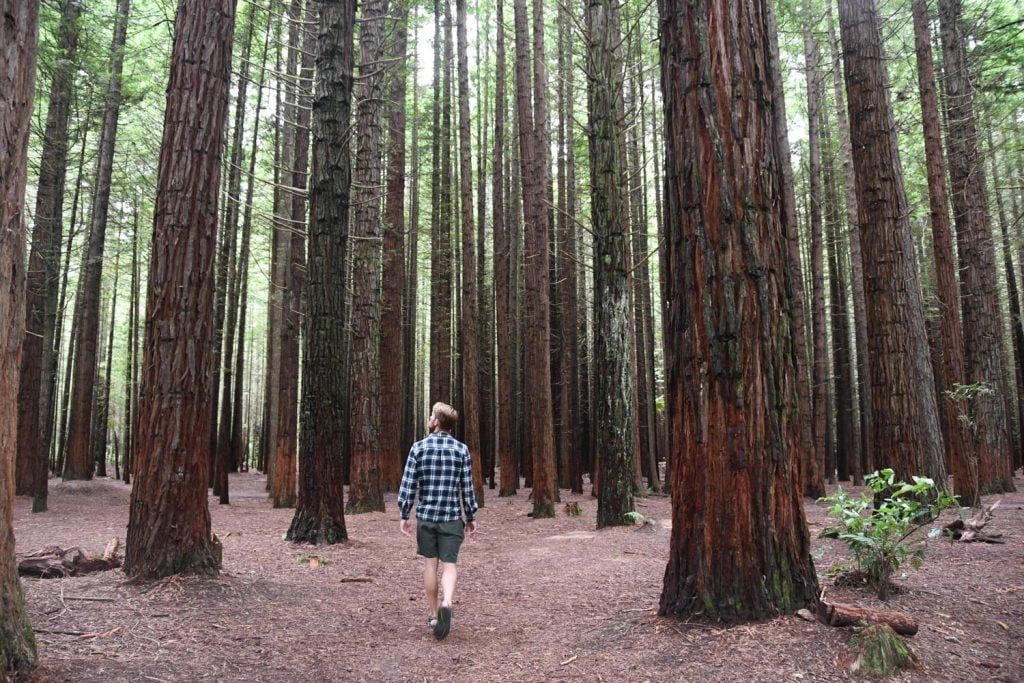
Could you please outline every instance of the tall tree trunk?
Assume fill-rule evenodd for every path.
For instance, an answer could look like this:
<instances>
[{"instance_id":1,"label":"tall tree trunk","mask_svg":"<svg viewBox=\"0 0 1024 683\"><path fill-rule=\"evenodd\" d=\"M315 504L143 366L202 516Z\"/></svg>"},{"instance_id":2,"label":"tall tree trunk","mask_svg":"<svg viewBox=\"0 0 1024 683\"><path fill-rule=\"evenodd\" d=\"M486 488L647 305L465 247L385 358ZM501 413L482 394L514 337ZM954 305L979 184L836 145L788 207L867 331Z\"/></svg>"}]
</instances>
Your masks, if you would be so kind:
<instances>
[{"instance_id":1,"label":"tall tree trunk","mask_svg":"<svg viewBox=\"0 0 1024 683\"><path fill-rule=\"evenodd\" d=\"M114 329L116 325L116 316L119 272L120 250L120 229L117 234L118 251L113 262L114 276L113 282L110 292L110 313L107 331L106 352L104 379L98 388L96 398L96 409L92 431L93 437L93 444L91 449L94 454L97 476L106 477L106 459L108 440L108 430L111 376L112 372Z\"/></svg>"},{"instance_id":2,"label":"tall tree trunk","mask_svg":"<svg viewBox=\"0 0 1024 683\"><path fill-rule=\"evenodd\" d=\"M352 301L351 352L352 384L359 389L353 392L350 418L352 451L348 513L384 511L381 452L379 443L381 420L380 412L381 260L381 215L380 206L381 167L381 123L383 116L383 96L384 74L381 64L385 53L383 40L386 0L365 0L361 3L360 30L360 65L355 132L356 139L354 197L354 220L352 233Z\"/></svg>"},{"instance_id":3,"label":"tall tree trunk","mask_svg":"<svg viewBox=\"0 0 1024 683\"><path fill-rule=\"evenodd\" d=\"M421 427L420 375L416 361L417 335L419 222L419 161L420 157L418 120L420 116L418 104L419 88L414 77L412 107L413 115L411 168L416 170L412 173L410 188L409 237L406 249L406 264L403 291L403 320L402 325L403 361L403 385L406 389L403 404L403 447L416 441ZM412 64L417 64L417 52L418 32L414 32ZM403 453L403 468L405 458Z\"/></svg>"},{"instance_id":4,"label":"tall tree trunk","mask_svg":"<svg viewBox=\"0 0 1024 683\"><path fill-rule=\"evenodd\" d=\"M506 205L505 192L505 119L507 110L506 93L506 62L503 0L496 0L496 69L494 138L493 153L493 213L494 271L497 371L497 457L500 474L499 496L515 496L519 482L518 461L513 449L515 365L512 337L514 324L511 300L514 283L512 279L512 247L508 224L505 220Z\"/></svg>"},{"instance_id":5,"label":"tall tree trunk","mask_svg":"<svg viewBox=\"0 0 1024 683\"><path fill-rule=\"evenodd\" d=\"M180 573L215 573L221 564L221 545L212 537L206 487L206 463L209 458L212 362L215 242L219 180L229 93L234 15L233 1L181 0L176 17L158 180L150 266L138 434L124 568L129 577L154 578Z\"/></svg>"},{"instance_id":6,"label":"tall tree trunk","mask_svg":"<svg viewBox=\"0 0 1024 683\"><path fill-rule=\"evenodd\" d=\"M96 182L89 236L77 298L76 309L81 316L75 347L75 368L71 399L67 457L63 474L65 480L92 479L93 465L91 430L93 415L96 378L100 295L104 248L111 190L112 171L121 101L121 78L130 2L126 0L118 0L118 5L110 54L110 73L104 106L104 116L97 165Z\"/></svg>"},{"instance_id":7,"label":"tall tree trunk","mask_svg":"<svg viewBox=\"0 0 1024 683\"><path fill-rule=\"evenodd\" d=\"M989 217L984 179L983 161L978 140L978 128L973 105L973 89L968 72L961 0L938 0L946 98L948 162L960 267L963 328L971 331L971 344L964 344L964 367L966 384L985 388L968 397L969 419L975 434L973 453L977 463L977 495L1014 491L1007 404L1006 365L992 229ZM961 494L963 503L974 503L975 492L969 484ZM961 493L961 482L955 482L956 490Z\"/></svg>"},{"instance_id":8,"label":"tall tree trunk","mask_svg":"<svg viewBox=\"0 0 1024 683\"><path fill-rule=\"evenodd\" d=\"M822 454L817 450L813 432L813 407L811 389L812 384L807 339L807 322L799 222L797 211L781 69L780 63L775 13L770 5L766 7L769 47L768 60L773 87L771 95L777 161L780 165L782 202L780 217L786 237L786 294L792 313L793 358L797 375L797 408L796 419L800 433L800 442L805 446L800 461L801 484L804 495L816 499L824 494L822 477L810 474L815 470ZM662 282L663 309L668 300L664 282ZM668 333L665 329L664 339L668 340ZM663 326L667 317L663 312ZM660 271L664 276L664 266Z\"/></svg>"},{"instance_id":9,"label":"tall tree trunk","mask_svg":"<svg viewBox=\"0 0 1024 683\"><path fill-rule=\"evenodd\" d=\"M526 358L525 387L529 449L532 458L533 518L554 517L554 504L559 499L556 481L551 390L549 297L550 293L548 210L543 202L548 186L547 153L539 149L548 140L545 133L548 123L545 101L546 82L543 53L543 36L534 35L532 103L527 58L527 21L525 0L515 0L516 51L516 86L519 117L523 196L525 223L525 295L526 321L525 342ZM535 20L535 35L541 22ZM535 14L541 1L535 0Z\"/></svg>"},{"instance_id":10,"label":"tall tree trunk","mask_svg":"<svg viewBox=\"0 0 1024 683\"><path fill-rule=\"evenodd\" d=\"M56 377L48 371L52 363L57 309L57 296L60 286L60 260L63 237L63 211L69 142L68 125L70 118L79 33L78 18L82 10L82 4L75 0L63 0L61 7L61 19L57 38L59 55L54 66L40 164L34 222L26 281L26 317L18 401L18 436L16 466L16 495L33 495L33 512L44 512L47 507L50 410Z\"/></svg>"},{"instance_id":11,"label":"tall tree trunk","mask_svg":"<svg viewBox=\"0 0 1024 683\"><path fill-rule=\"evenodd\" d=\"M619 105L622 71L618 46L621 40L617 5L610 0L589 0L586 9L588 96L592 219L594 227L594 258L595 362L597 379L595 412L597 439L595 446L601 474L598 490L597 528L633 523L628 514L634 511L633 488L633 368L631 364L632 335L628 295L630 254L627 232L628 220L619 155L620 126Z\"/></svg>"},{"instance_id":12,"label":"tall tree trunk","mask_svg":"<svg viewBox=\"0 0 1024 683\"><path fill-rule=\"evenodd\" d=\"M835 456L826 446L827 442L829 395L828 358L826 350L826 328L824 278L821 165L819 111L821 92L818 76L818 47L813 35L813 12L809 0L804 1L804 20L809 23L804 27L804 51L807 86L809 167L809 204L808 208L810 229L812 294L811 298L813 351L811 376L812 386L813 446L810 451L817 455L814 461L804 460L802 474L805 492L816 497L824 494L824 480L835 483Z\"/></svg>"},{"instance_id":13,"label":"tall tree trunk","mask_svg":"<svg viewBox=\"0 0 1024 683\"><path fill-rule=\"evenodd\" d=\"M133 217L131 280L129 295L128 334L125 373L124 430L124 460L122 474L122 481L127 484L131 483L132 449L135 438L135 423L137 390L135 366L136 366L138 330L139 268L138 248L139 242L139 199L137 195Z\"/></svg>"},{"instance_id":14,"label":"tall tree trunk","mask_svg":"<svg viewBox=\"0 0 1024 683\"><path fill-rule=\"evenodd\" d=\"M668 291L667 392L672 452L673 530L659 613L666 616L734 622L764 619L815 604L818 588L802 506L799 469L799 430L790 415L796 401L789 317L778 303L786 298L786 284L781 274L788 246L779 208L781 182L770 79L753 77L770 73L770 26L764 1L751 0L737 13L728 0L719 0L697 8L660 0L662 79L665 107L666 173L665 241Z\"/></svg>"},{"instance_id":15,"label":"tall tree trunk","mask_svg":"<svg viewBox=\"0 0 1024 683\"><path fill-rule=\"evenodd\" d=\"M349 138L354 60L353 32L355 17L355 0L321 0L316 56L316 83L311 121L313 142L306 300L303 335L302 384L299 454L299 497L287 538L293 542L336 543L347 541L344 516L342 467L345 457L349 370L345 361L346 280L347 242L349 234L351 167Z\"/></svg>"},{"instance_id":16,"label":"tall tree trunk","mask_svg":"<svg viewBox=\"0 0 1024 683\"><path fill-rule=\"evenodd\" d=\"M442 25L441 0L434 0L435 27L434 38L434 96L432 158L431 274L430 341L430 400L452 401L452 360L451 356L452 326L451 314L453 290L451 235L451 222L450 113L447 105L450 79L450 50L448 43L450 16L448 0L444 0L444 21ZM447 58L442 62L442 48Z\"/></svg>"},{"instance_id":17,"label":"tall tree trunk","mask_svg":"<svg viewBox=\"0 0 1024 683\"><path fill-rule=\"evenodd\" d=\"M24 607L22 590L17 572L13 518L18 418L17 406L25 313L25 199L30 123L35 87L39 1L0 0L0 13L4 18L0 28L0 92L4 92L0 115L0 671L27 675L36 662L36 641Z\"/></svg>"},{"instance_id":18,"label":"tall tree trunk","mask_svg":"<svg viewBox=\"0 0 1024 683\"><path fill-rule=\"evenodd\" d=\"M860 231L858 197L852 150L851 133L843 87L843 68L840 61L840 50L834 27L832 12L832 2L825 2L826 20L828 25L833 83L838 125L842 151L844 192L850 248L855 330L858 397L860 418L859 423L861 472L869 472L872 468L876 451L874 440L872 394L870 389L871 357L868 345L868 320L862 250L863 237Z\"/></svg>"},{"instance_id":19,"label":"tall tree trunk","mask_svg":"<svg viewBox=\"0 0 1024 683\"><path fill-rule=\"evenodd\" d=\"M481 464L481 450L479 388L479 365L480 347L476 252L473 210L471 138L469 100L468 53L466 0L456 0L456 14L458 57L458 69L460 192L463 278L462 291L461 341L463 345L462 364L462 438L471 452L474 489L478 504L484 505L483 471Z\"/></svg>"},{"instance_id":20,"label":"tall tree trunk","mask_svg":"<svg viewBox=\"0 0 1024 683\"><path fill-rule=\"evenodd\" d=\"M945 468L922 301L902 175L882 55L878 10L874 1L840 0L839 13L852 139L859 141L852 151L857 184L860 232L863 237L862 254L868 319L874 447L885 457L895 473L897 480L910 481L911 477L926 474L938 482L945 482Z\"/></svg>"},{"instance_id":21,"label":"tall tree trunk","mask_svg":"<svg viewBox=\"0 0 1024 683\"><path fill-rule=\"evenodd\" d=\"M949 217L949 206L945 175L945 165L941 145L941 130L932 56L927 0L914 0L912 4L918 80L924 138L936 289L940 312L941 384L951 394L957 386L964 384L964 347L961 329L958 272L953 232ZM946 455L955 489L963 498L963 503L971 503L976 497L976 478L972 473L972 437L960 415L966 412L965 402L950 395L938 395Z\"/></svg>"},{"instance_id":22,"label":"tall tree trunk","mask_svg":"<svg viewBox=\"0 0 1024 683\"><path fill-rule=\"evenodd\" d=\"M381 363L380 398L381 419L380 447L384 485L388 491L398 492L404 467L403 420L403 395L412 391L412 383L404 382L403 305L402 297L406 263L405 259L406 123L406 81L410 71L407 58L407 35L410 4L407 0L397 0L390 51L393 62L387 83L389 107L387 112L388 131L386 196L383 229L383 248L380 357L385 360Z\"/></svg>"}]
</instances>

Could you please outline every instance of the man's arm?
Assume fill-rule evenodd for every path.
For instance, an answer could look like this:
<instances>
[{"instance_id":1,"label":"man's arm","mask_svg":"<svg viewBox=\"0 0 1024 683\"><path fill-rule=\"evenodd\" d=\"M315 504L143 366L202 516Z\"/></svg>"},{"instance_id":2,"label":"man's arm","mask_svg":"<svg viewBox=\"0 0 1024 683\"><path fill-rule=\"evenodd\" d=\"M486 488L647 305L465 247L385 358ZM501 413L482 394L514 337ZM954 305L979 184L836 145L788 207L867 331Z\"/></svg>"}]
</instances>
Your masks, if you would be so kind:
<instances>
[{"instance_id":1,"label":"man's arm","mask_svg":"<svg viewBox=\"0 0 1024 683\"><path fill-rule=\"evenodd\" d=\"M404 535L411 536L411 527L409 519L418 483L418 461L415 446L410 451L408 456L399 490L397 502L401 517L400 530Z\"/></svg>"},{"instance_id":2,"label":"man's arm","mask_svg":"<svg viewBox=\"0 0 1024 683\"><path fill-rule=\"evenodd\" d=\"M472 468L472 461L468 448L466 448L464 454L461 478L463 503L467 524L467 530L471 536L475 534L477 527L475 517L478 507L477 501L475 495Z\"/></svg>"}]
</instances>

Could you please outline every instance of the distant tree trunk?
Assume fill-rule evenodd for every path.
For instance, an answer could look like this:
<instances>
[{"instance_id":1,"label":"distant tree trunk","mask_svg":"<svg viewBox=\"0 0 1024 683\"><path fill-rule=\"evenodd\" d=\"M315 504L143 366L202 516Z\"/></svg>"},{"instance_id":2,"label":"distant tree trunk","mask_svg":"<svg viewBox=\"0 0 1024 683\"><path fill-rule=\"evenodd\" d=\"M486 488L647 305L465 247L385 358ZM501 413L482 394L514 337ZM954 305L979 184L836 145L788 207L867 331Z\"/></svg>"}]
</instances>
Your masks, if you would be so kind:
<instances>
[{"instance_id":1,"label":"distant tree trunk","mask_svg":"<svg viewBox=\"0 0 1024 683\"><path fill-rule=\"evenodd\" d=\"M404 381L403 306L402 296L406 263L405 259L406 123L406 81L410 71L407 57L409 1L397 0L390 57L393 61L388 82L388 131L386 196L383 229L383 274L381 310L381 388L380 403L381 413L380 446L384 484L388 491L397 492L401 481L407 444L403 444L403 394L412 393L413 385Z\"/></svg>"},{"instance_id":2,"label":"distant tree trunk","mask_svg":"<svg viewBox=\"0 0 1024 683\"><path fill-rule=\"evenodd\" d=\"M413 115L411 169L417 170L412 173L410 187L409 236L406 248L406 265L404 274L402 335L403 351L402 355L404 396L403 405L402 445L403 449L417 439L417 435L421 434L420 385L418 370L419 365L416 361L417 337L419 227L419 162L420 158L418 121L420 117L418 102L419 88L414 77L412 109ZM414 37L412 63L417 64L416 41ZM405 455L403 451L402 462L404 467Z\"/></svg>"},{"instance_id":3,"label":"distant tree trunk","mask_svg":"<svg viewBox=\"0 0 1024 683\"><path fill-rule=\"evenodd\" d=\"M816 469L821 453L817 451L813 433L813 407L811 389L810 361L808 355L806 311L801 253L799 220L797 212L781 70L780 65L775 13L770 5L765 8L768 25L769 55L768 60L773 87L772 96L776 152L781 174L781 219L787 242L786 279L786 292L792 311L793 358L797 375L797 408L796 419L800 433L800 441L804 446L800 464L801 484L804 495L815 499L824 494L822 478L807 475L810 468ZM667 305L667 295L663 283L662 298Z\"/></svg>"},{"instance_id":4,"label":"distant tree trunk","mask_svg":"<svg viewBox=\"0 0 1024 683\"><path fill-rule=\"evenodd\" d=\"M36 641L25 610L22 591L17 572L13 518L18 418L19 375L25 319L25 199L30 123L35 91L38 16L39 1L0 0L0 13L5 18L0 33L0 91L4 93L0 114L0 672L27 675L36 662Z\"/></svg>"},{"instance_id":5,"label":"distant tree trunk","mask_svg":"<svg viewBox=\"0 0 1024 683\"><path fill-rule=\"evenodd\" d=\"M60 260L63 235L63 211L69 140L68 131L76 65L79 33L78 19L83 5L75 0L63 0L61 7L61 20L57 39L59 52L53 72L38 180L34 223L26 282L26 317L18 401L18 436L16 466L16 495L33 495L33 512L43 512L47 509L48 461L51 442L49 424L55 377L48 371L53 361L57 296L60 286Z\"/></svg>"},{"instance_id":6,"label":"distant tree trunk","mask_svg":"<svg viewBox=\"0 0 1024 683\"><path fill-rule=\"evenodd\" d=\"M316 56L316 83L312 113L312 171L310 193L310 220L303 342L301 414L299 452L299 495L295 514L286 538L294 542L333 544L348 541L344 517L342 468L346 446L348 368L345 361L345 317L346 245L349 235L351 167L349 139L354 61L353 31L355 20L355 0L321 0Z\"/></svg>"},{"instance_id":7,"label":"distant tree trunk","mask_svg":"<svg viewBox=\"0 0 1024 683\"><path fill-rule=\"evenodd\" d=\"M559 452L565 462L564 485L574 492L582 493L582 451L579 439L581 431L579 404L579 355L578 320L579 316L576 242L575 168L573 147L574 105L574 74L570 12L566 5L560 5L558 15L558 109L559 113L558 146L559 153L558 168L559 181L558 196L558 265L561 311L562 349L560 411L562 425Z\"/></svg>"},{"instance_id":8,"label":"distant tree trunk","mask_svg":"<svg viewBox=\"0 0 1024 683\"><path fill-rule=\"evenodd\" d=\"M380 411L381 263L381 123L383 116L383 96L384 72L381 66L385 53L383 38L386 0L362 0L360 20L360 61L355 132L354 220L352 233L352 289L351 360L353 393L350 419L352 446L348 513L384 511L381 450L379 441L381 421Z\"/></svg>"},{"instance_id":9,"label":"distant tree trunk","mask_svg":"<svg viewBox=\"0 0 1024 683\"><path fill-rule=\"evenodd\" d=\"M1020 460L1024 446L1021 442L1024 437L1024 364L1024 327L1022 327L1020 294L1012 257L1012 252L1007 226L1008 222L1002 192L995 192L997 206L1010 315L1012 356L1008 359L1013 369L1016 397L1010 396L1011 415L1016 418L1017 428L1013 452L1012 470ZM987 128L988 151L993 185L998 189L1002 186L991 128Z\"/></svg>"},{"instance_id":10,"label":"distant tree trunk","mask_svg":"<svg viewBox=\"0 0 1024 683\"><path fill-rule=\"evenodd\" d=\"M597 528L633 523L627 515L634 511L633 492L633 368L630 363L632 336L628 293L629 243L627 233L628 219L619 160L620 117L618 111L622 72L618 47L621 40L617 5L610 0L589 0L586 7L588 95L592 218L594 229L594 281L596 396L595 414L597 439L595 446L601 474L598 490Z\"/></svg>"},{"instance_id":11,"label":"distant tree trunk","mask_svg":"<svg viewBox=\"0 0 1024 683\"><path fill-rule=\"evenodd\" d=\"M139 213L137 204L133 216L131 279L129 296L128 333L125 369L125 391L124 414L124 462L121 476L124 483L131 483L132 448L135 438L135 423L137 389L135 368L137 363L139 264L138 254L139 234ZM136 196L136 204L140 200Z\"/></svg>"},{"instance_id":12,"label":"distant tree trunk","mask_svg":"<svg viewBox=\"0 0 1024 683\"><path fill-rule=\"evenodd\" d=\"M460 338L463 344L462 363L462 429L463 439L470 451L472 460L472 473L477 503L483 506L484 494L480 426L479 366L480 346L476 254L473 209L471 138L469 102L468 50L466 0L456 0L456 22L458 53L458 69L460 192L462 248L462 309Z\"/></svg>"},{"instance_id":13,"label":"distant tree trunk","mask_svg":"<svg viewBox=\"0 0 1024 683\"><path fill-rule=\"evenodd\" d=\"M857 182L860 232L863 236L864 287L867 303L874 435L871 442L888 464L895 470L897 480L909 481L912 476L930 475L938 483L945 482L945 469L921 294L893 120L886 84L877 5L853 0L840 0L839 13L852 139L859 141L852 151Z\"/></svg>"},{"instance_id":14,"label":"distant tree trunk","mask_svg":"<svg viewBox=\"0 0 1024 683\"><path fill-rule=\"evenodd\" d=\"M873 433L873 417L872 396L870 388L870 372L871 358L867 340L868 324L863 266L862 245L863 240L859 225L858 198L852 152L851 133L843 87L843 69L840 60L840 50L834 27L832 13L832 2L825 2L825 8L828 27L834 92L840 141L842 147L844 192L850 248L855 331L858 397L859 405L860 460L862 473L871 471L876 452Z\"/></svg>"},{"instance_id":15,"label":"distant tree trunk","mask_svg":"<svg viewBox=\"0 0 1024 683\"><path fill-rule=\"evenodd\" d=\"M811 23L804 27L804 51L807 86L809 167L809 218L810 230L812 295L811 299L813 352L811 379L812 385L813 446L809 451L817 456L813 461L804 458L802 475L805 492L813 497L824 495L824 480L835 483L835 456L826 448L830 399L826 345L826 326L824 282L824 262L822 212L821 164L819 110L821 95L818 73L818 48L813 35L812 9L809 0L804 1L804 20Z\"/></svg>"},{"instance_id":16,"label":"distant tree trunk","mask_svg":"<svg viewBox=\"0 0 1024 683\"><path fill-rule=\"evenodd\" d=\"M519 478L517 457L513 449L515 366L512 338L514 323L511 302L513 284L511 255L512 249L508 225L505 220L506 204L505 194L504 155L506 139L505 131L506 101L506 67L503 0L496 0L496 70L492 200L493 204L494 277L497 362L497 457L500 474L499 496L516 496Z\"/></svg>"},{"instance_id":17,"label":"distant tree trunk","mask_svg":"<svg viewBox=\"0 0 1024 683\"><path fill-rule=\"evenodd\" d=\"M129 11L129 0L118 0L113 39L110 50L110 79L107 84L102 131L98 156L94 196L89 236L77 298L82 302L75 307L81 317L75 345L75 368L71 399L67 457L63 474L65 480L92 479L93 465L91 430L93 415L96 378L100 296L104 247L111 190L111 181L121 101L121 77Z\"/></svg>"},{"instance_id":18,"label":"distant tree trunk","mask_svg":"<svg viewBox=\"0 0 1024 683\"><path fill-rule=\"evenodd\" d=\"M209 457L213 328L213 277L219 179L229 93L235 3L228 1L181 0L176 17L158 181L150 267L138 434L124 568L129 577L154 578L180 573L215 573L220 567L220 543L212 537L206 487L206 462Z\"/></svg>"},{"instance_id":19,"label":"distant tree trunk","mask_svg":"<svg viewBox=\"0 0 1024 683\"><path fill-rule=\"evenodd\" d=\"M104 379L97 390L95 420L92 431L93 439L92 452L94 453L97 476L106 477L106 456L107 450L111 376L112 372L114 329L116 325L116 311L117 307L120 253L120 247L113 262L114 276L113 282L110 292L110 313L107 331L106 352ZM120 237L120 230L118 230L117 241L119 247Z\"/></svg>"},{"instance_id":20,"label":"distant tree trunk","mask_svg":"<svg viewBox=\"0 0 1024 683\"><path fill-rule=\"evenodd\" d=\"M985 189L983 163L978 140L978 130L973 103L973 89L968 72L961 0L938 0L946 98L948 162L960 268L963 328L971 331L971 344L964 344L964 367L966 384L987 387L968 398L969 418L976 435L973 445L973 454L977 462L977 495L1014 491L1012 459L1007 411L1007 388L1003 322L1000 310L994 245ZM974 503L973 486L962 489L962 502ZM961 482L955 482L956 490L960 492Z\"/></svg>"},{"instance_id":21,"label":"distant tree trunk","mask_svg":"<svg viewBox=\"0 0 1024 683\"><path fill-rule=\"evenodd\" d=\"M442 28L441 0L434 0L434 100L433 109L431 251L430 361L430 400L451 401L452 387L451 383L452 367L451 349L452 333L451 315L453 288L451 229L450 113L445 105L450 79L450 62L442 59L442 49L445 45L449 21L448 0L444 0L444 24Z\"/></svg>"},{"instance_id":22,"label":"distant tree trunk","mask_svg":"<svg viewBox=\"0 0 1024 683\"><path fill-rule=\"evenodd\" d=\"M953 242L954 236L949 217L949 204L945 176L945 165L941 145L941 129L934 73L927 2L922 0L912 2L918 80L924 138L936 289L940 312L939 344L942 361L941 384L947 392L964 383L964 350L960 316L960 299L957 261ZM969 503L976 498L976 478L972 473L972 438L960 416L966 409L965 402L948 395L938 395L946 455L955 489L963 497L962 502Z\"/></svg>"},{"instance_id":23,"label":"distant tree trunk","mask_svg":"<svg viewBox=\"0 0 1024 683\"><path fill-rule=\"evenodd\" d=\"M795 400L793 356L784 351L791 342L790 320L780 305L787 295L782 273L787 247L779 206L781 179L770 80L753 74L770 75L769 21L763 1L744 2L745 13L734 13L726 0L709 3L700 10L666 0L660 0L662 84L665 104L666 176L665 238L668 293L667 392L672 452L673 527L659 614L679 618L734 622L764 619L815 604L818 589L802 507L799 467L799 429L790 416ZM750 113L735 119L734 111Z\"/></svg>"}]
</instances>

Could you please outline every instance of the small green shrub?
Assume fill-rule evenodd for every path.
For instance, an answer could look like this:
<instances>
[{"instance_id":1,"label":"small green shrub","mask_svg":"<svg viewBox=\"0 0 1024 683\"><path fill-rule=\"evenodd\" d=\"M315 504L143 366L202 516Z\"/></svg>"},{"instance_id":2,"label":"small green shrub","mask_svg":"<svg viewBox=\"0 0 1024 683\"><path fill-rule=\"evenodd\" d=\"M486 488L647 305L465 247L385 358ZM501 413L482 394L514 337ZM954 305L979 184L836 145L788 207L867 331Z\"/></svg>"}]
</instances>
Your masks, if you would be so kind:
<instances>
[{"instance_id":1,"label":"small green shrub","mask_svg":"<svg viewBox=\"0 0 1024 683\"><path fill-rule=\"evenodd\" d=\"M914 568L921 566L926 548L926 539L909 540L913 534L936 518L941 511L957 504L956 498L944 491L936 491L933 479L913 476L913 483L895 482L893 469L884 469L866 476L867 490L855 498L839 487L835 494L819 499L832 504L828 512L840 521L840 526L825 529L821 535L837 538L845 542L856 560L857 569L865 573L869 584L876 589L880 599L887 600L891 587L891 577L908 559ZM940 531L934 528L928 537L937 537ZM874 507L875 498L881 501Z\"/></svg>"}]
</instances>

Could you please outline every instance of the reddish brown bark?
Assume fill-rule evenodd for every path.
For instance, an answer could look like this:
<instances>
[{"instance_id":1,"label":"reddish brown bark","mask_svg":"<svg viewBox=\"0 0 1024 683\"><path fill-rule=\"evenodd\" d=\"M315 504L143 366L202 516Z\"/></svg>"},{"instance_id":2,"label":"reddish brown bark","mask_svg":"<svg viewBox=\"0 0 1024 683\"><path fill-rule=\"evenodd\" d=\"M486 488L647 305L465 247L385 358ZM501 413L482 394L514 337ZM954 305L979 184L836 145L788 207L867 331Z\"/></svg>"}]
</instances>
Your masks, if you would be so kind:
<instances>
[{"instance_id":1,"label":"reddish brown bark","mask_svg":"<svg viewBox=\"0 0 1024 683\"><path fill-rule=\"evenodd\" d=\"M235 4L230 0L181 0L176 17L158 180L149 273L137 440L134 455L136 475L130 508L124 569L127 575L140 578L155 578L184 572L215 573L220 567L220 543L212 537L207 499L207 461L210 456L210 428L214 287L213 274L219 181L228 99Z\"/></svg>"},{"instance_id":2,"label":"reddish brown bark","mask_svg":"<svg viewBox=\"0 0 1024 683\"><path fill-rule=\"evenodd\" d=\"M874 2L840 0L839 13L852 139L857 141L852 153L857 186L867 317L873 435L872 442L882 461L877 464L893 467L897 480L910 481L911 476L929 475L938 482L945 481L945 469L919 280L892 114L882 56L878 9Z\"/></svg>"},{"instance_id":3,"label":"reddish brown bark","mask_svg":"<svg viewBox=\"0 0 1024 683\"><path fill-rule=\"evenodd\" d=\"M912 4L918 81L921 104L932 236L932 246L937 298L939 305L939 344L942 361L942 385L947 392L964 382L964 348L961 330L959 290L956 256L953 243L954 237L949 217L949 206L945 175L945 164L941 146L941 130L932 56L927 3L923 0L915 0ZM946 455L956 491L967 504L977 496L976 479L972 474L970 442L972 438L960 416L965 410L966 404L943 394L939 398Z\"/></svg>"},{"instance_id":4,"label":"reddish brown bark","mask_svg":"<svg viewBox=\"0 0 1024 683\"><path fill-rule=\"evenodd\" d=\"M964 378L968 385L983 385L989 390L978 392L968 400L969 419L976 436L973 445L977 494L1014 491L1007 404L1006 364L992 228L989 217L978 129L973 103L973 88L968 70L961 0L938 0L947 113L947 155L960 268L962 327L970 332L970 344L964 344ZM973 485L964 487L965 504L972 502ZM962 483L954 481L955 488L959 493Z\"/></svg>"},{"instance_id":5,"label":"reddish brown bark","mask_svg":"<svg viewBox=\"0 0 1024 683\"><path fill-rule=\"evenodd\" d=\"M662 86L665 105L666 175L665 228L668 307L666 329L667 398L672 467L673 519L670 553L659 610L665 616L734 622L764 619L816 603L817 588L799 481L799 431L790 416L796 401L790 320L780 305L786 299L786 239L780 215L781 181L770 78L755 78L753 74L770 75L769 25L764 1L744 2L738 9L725 0L696 7L660 0Z\"/></svg>"},{"instance_id":6,"label":"reddish brown bark","mask_svg":"<svg viewBox=\"0 0 1024 683\"><path fill-rule=\"evenodd\" d=\"M75 0L63 0L58 38L59 52L53 72L37 189L37 196L26 286L26 328L21 365L18 404L18 435L16 473L16 494L34 495L33 510L39 512L46 510L49 450L51 443L49 423L55 376L48 370L53 363L57 297L60 286L60 260L63 231L64 196L69 144L68 127L79 32L78 18L83 5Z\"/></svg>"},{"instance_id":7,"label":"reddish brown bark","mask_svg":"<svg viewBox=\"0 0 1024 683\"><path fill-rule=\"evenodd\" d=\"M405 175L406 153L406 81L409 70L407 55L407 31L409 3L400 2L396 8L391 49L392 64L388 85L388 118L387 181L383 233L383 277L381 311L381 336L380 357L386 361L381 364L381 392L380 396L381 418L380 446L384 484L389 491L396 492L401 482L407 444L403 444L403 393L413 391L412 383L404 381L403 372L404 355L402 298L405 267L405 201L406 179Z\"/></svg>"},{"instance_id":8,"label":"reddish brown bark","mask_svg":"<svg viewBox=\"0 0 1024 683\"><path fill-rule=\"evenodd\" d=\"M13 517L18 417L17 405L25 313L25 198L30 122L35 86L39 2L34 1L0 0L0 90L4 94L0 110L0 672L28 673L36 661L36 642L24 608L22 589L16 571Z\"/></svg>"},{"instance_id":9,"label":"reddish brown bark","mask_svg":"<svg viewBox=\"0 0 1024 683\"><path fill-rule=\"evenodd\" d=\"M301 415L299 449L299 497L287 538L298 543L337 543L347 541L343 500L343 463L346 453L348 369L345 362L345 336L346 246L349 230L351 168L349 142L354 56L353 36L355 0L322 0L320 8L316 56L316 80L311 127L313 144L310 196L310 219L303 343Z\"/></svg>"}]
</instances>

